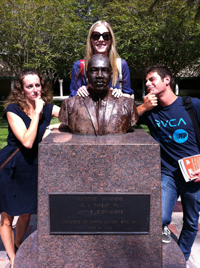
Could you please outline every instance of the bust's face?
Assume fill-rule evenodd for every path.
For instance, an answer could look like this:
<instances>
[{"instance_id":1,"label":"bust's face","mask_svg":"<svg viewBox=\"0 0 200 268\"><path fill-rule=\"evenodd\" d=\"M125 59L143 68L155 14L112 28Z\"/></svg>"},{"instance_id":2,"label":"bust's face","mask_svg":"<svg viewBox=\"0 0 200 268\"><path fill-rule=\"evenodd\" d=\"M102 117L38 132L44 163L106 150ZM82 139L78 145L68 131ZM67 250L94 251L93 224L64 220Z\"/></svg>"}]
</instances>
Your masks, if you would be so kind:
<instances>
[{"instance_id":1,"label":"bust's face","mask_svg":"<svg viewBox=\"0 0 200 268\"><path fill-rule=\"evenodd\" d=\"M88 85L92 92L98 94L103 94L109 91L109 85L111 78L111 76L112 72L110 64L109 59L102 57L94 57L89 61L87 74L88 78Z\"/></svg>"}]
</instances>

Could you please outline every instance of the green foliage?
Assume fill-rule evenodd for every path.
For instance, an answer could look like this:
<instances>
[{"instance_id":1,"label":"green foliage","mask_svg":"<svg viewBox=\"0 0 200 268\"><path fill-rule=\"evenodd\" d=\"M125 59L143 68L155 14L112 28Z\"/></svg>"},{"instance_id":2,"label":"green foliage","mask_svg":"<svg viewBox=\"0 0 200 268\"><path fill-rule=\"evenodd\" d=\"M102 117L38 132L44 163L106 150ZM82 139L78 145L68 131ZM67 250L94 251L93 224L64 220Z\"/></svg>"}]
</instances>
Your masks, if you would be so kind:
<instances>
[{"instance_id":1,"label":"green foliage","mask_svg":"<svg viewBox=\"0 0 200 268\"><path fill-rule=\"evenodd\" d=\"M136 0L134 1L111 1L105 6L99 6L99 12L103 18L111 24L114 30L117 41L117 46L120 56L127 60L128 64L133 76L137 77L141 77L143 71L146 66L157 63L161 63L168 66L172 70L174 75L175 75L185 68L189 68L190 70L199 68L199 62L200 52L199 47L200 37L199 24L195 20L195 15L198 8L198 4L195 4L188 6L185 0L163 1L158 1L159 3L149 12L150 3L146 0Z\"/></svg>"},{"instance_id":2,"label":"green foliage","mask_svg":"<svg viewBox=\"0 0 200 268\"><path fill-rule=\"evenodd\" d=\"M121 57L127 60L131 73L131 77L141 77L144 68L148 65L156 63L161 63L170 67L175 75L185 68L192 70L198 69L200 53L199 46L200 36L199 21L195 20L200 7L199 1L193 0L163 0L153 1L143 0L126 0L128 1L117 0L46 0L42 2L38 0L0 0L0 57L6 64L13 74L17 74L19 70L28 67L36 68L46 74L49 78L66 76L70 74L74 61L84 57L87 34L90 26L97 20L105 20L110 23L114 31L116 38L118 51Z\"/></svg>"},{"instance_id":3,"label":"green foliage","mask_svg":"<svg viewBox=\"0 0 200 268\"><path fill-rule=\"evenodd\" d=\"M59 122L58 118L52 118L50 125L59 123L60 121Z\"/></svg>"},{"instance_id":4,"label":"green foliage","mask_svg":"<svg viewBox=\"0 0 200 268\"><path fill-rule=\"evenodd\" d=\"M7 129L3 128L0 128L0 150L4 148L7 144L6 138L7 138L8 133L8 129L6 128Z\"/></svg>"},{"instance_id":5,"label":"green foliage","mask_svg":"<svg viewBox=\"0 0 200 268\"><path fill-rule=\"evenodd\" d=\"M140 125L146 132L150 134L149 128L145 125Z\"/></svg>"},{"instance_id":6,"label":"green foliage","mask_svg":"<svg viewBox=\"0 0 200 268\"><path fill-rule=\"evenodd\" d=\"M2 101L0 104L0 127L1 125L0 130L0 151L4 146L5 148L5 146L7 143L6 139L8 134L8 126L7 122L3 119L4 105Z\"/></svg>"},{"instance_id":7,"label":"green foliage","mask_svg":"<svg viewBox=\"0 0 200 268\"><path fill-rule=\"evenodd\" d=\"M196 7L195 16L195 21L199 21L200 19L200 1L198 0L186 0L186 2L189 7L193 5L197 6ZM150 6L149 9L149 11L152 11L155 6L166 1L167 0L153 0L153 1Z\"/></svg>"},{"instance_id":8,"label":"green foliage","mask_svg":"<svg viewBox=\"0 0 200 268\"><path fill-rule=\"evenodd\" d=\"M65 73L69 72L74 61L77 55L83 54L83 50L78 41L82 34L81 29L85 27L83 21L76 16L76 9L77 1L65 0L56 0L44 1L32 0L28 1L14 0L0 0L0 45L1 57L10 69L12 73L16 75L20 69L30 67L38 69L51 78L55 72L61 76Z\"/></svg>"}]
</instances>

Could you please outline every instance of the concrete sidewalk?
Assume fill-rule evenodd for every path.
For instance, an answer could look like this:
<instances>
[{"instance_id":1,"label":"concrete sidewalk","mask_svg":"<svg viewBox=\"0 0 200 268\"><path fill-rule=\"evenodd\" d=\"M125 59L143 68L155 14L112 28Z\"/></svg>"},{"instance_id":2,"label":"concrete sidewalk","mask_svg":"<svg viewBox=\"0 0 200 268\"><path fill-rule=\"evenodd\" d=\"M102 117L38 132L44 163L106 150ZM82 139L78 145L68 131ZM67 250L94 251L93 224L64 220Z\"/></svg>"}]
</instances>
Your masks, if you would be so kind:
<instances>
[{"instance_id":1,"label":"concrete sidewalk","mask_svg":"<svg viewBox=\"0 0 200 268\"><path fill-rule=\"evenodd\" d=\"M182 218L183 216L181 203L182 202L178 201L174 209L172 217L172 222L169 227L172 232L173 232L172 236L177 242L177 239L180 233L182 226ZM191 256L190 257L190 261L198 268L200 268L200 218L199 221L199 230L192 248ZM0 268L9 268L9 261L1 239L0 240ZM37 215L32 215L31 218L30 224L25 235L25 238L32 233L37 229ZM13 226L15 229L15 225L17 218L16 216L15 219ZM144 268L146 267L141 267Z\"/></svg>"}]
</instances>

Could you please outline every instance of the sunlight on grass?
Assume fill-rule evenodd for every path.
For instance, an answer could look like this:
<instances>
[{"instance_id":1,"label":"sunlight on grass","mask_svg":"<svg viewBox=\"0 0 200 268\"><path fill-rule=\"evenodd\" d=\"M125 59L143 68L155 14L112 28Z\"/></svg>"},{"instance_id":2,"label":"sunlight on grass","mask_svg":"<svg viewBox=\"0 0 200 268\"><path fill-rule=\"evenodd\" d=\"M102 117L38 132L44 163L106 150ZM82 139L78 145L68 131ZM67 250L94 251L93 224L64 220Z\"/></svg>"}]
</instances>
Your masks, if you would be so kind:
<instances>
[{"instance_id":1,"label":"sunlight on grass","mask_svg":"<svg viewBox=\"0 0 200 268\"><path fill-rule=\"evenodd\" d=\"M0 150L7 145L7 141L6 138L7 140L8 131L7 127L5 128L0 128Z\"/></svg>"},{"instance_id":2,"label":"sunlight on grass","mask_svg":"<svg viewBox=\"0 0 200 268\"><path fill-rule=\"evenodd\" d=\"M55 124L61 122L57 119L59 118L52 118L50 124L50 125Z\"/></svg>"},{"instance_id":3,"label":"sunlight on grass","mask_svg":"<svg viewBox=\"0 0 200 268\"><path fill-rule=\"evenodd\" d=\"M150 134L149 128L145 125L140 125L146 132Z\"/></svg>"}]
</instances>

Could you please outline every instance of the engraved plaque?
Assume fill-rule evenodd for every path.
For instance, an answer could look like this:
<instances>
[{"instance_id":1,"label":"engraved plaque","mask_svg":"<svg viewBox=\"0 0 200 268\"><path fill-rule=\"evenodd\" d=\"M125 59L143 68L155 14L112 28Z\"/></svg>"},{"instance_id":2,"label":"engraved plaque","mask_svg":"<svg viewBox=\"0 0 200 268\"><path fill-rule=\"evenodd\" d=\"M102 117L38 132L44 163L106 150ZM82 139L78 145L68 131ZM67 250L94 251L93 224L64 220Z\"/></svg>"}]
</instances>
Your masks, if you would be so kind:
<instances>
[{"instance_id":1,"label":"engraved plaque","mask_svg":"<svg viewBox=\"0 0 200 268\"><path fill-rule=\"evenodd\" d=\"M65 194L50 194L49 197L50 219L50 234L149 234L150 204L150 194L114 194L110 193L102 194L97 193L93 194L80 194L78 193L74 194L69 193Z\"/></svg>"}]
</instances>

